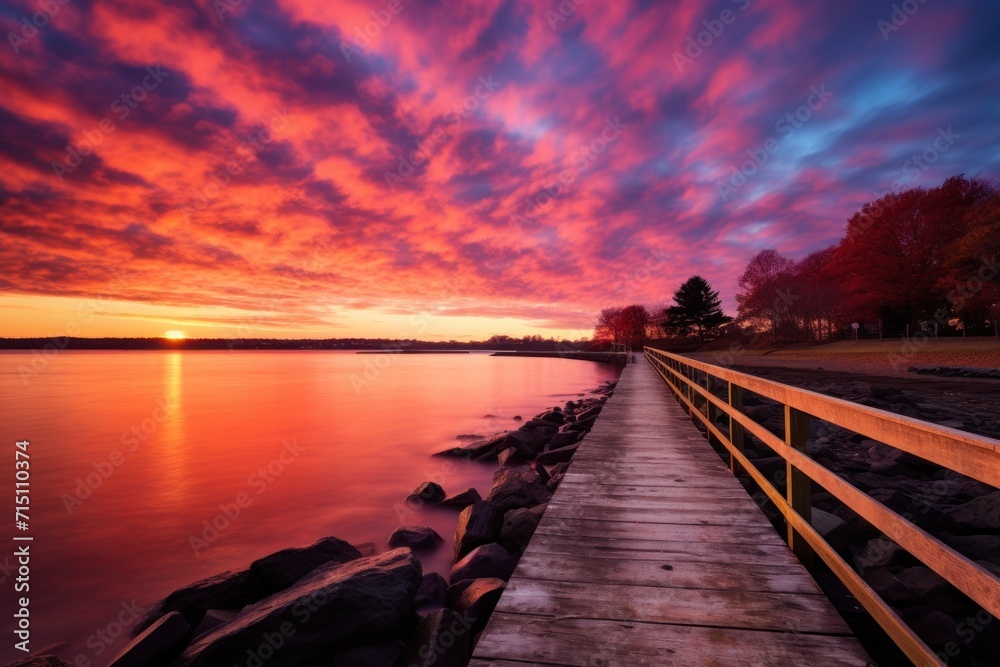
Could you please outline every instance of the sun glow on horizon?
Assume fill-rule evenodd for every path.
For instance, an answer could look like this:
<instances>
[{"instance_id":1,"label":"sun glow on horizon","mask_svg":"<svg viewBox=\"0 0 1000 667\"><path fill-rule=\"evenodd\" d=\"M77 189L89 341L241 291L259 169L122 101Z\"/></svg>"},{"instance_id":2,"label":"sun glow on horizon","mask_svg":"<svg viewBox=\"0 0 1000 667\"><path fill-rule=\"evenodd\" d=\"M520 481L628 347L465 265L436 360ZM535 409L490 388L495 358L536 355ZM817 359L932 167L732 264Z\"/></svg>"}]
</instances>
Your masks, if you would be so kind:
<instances>
[{"instance_id":1,"label":"sun glow on horizon","mask_svg":"<svg viewBox=\"0 0 1000 667\"><path fill-rule=\"evenodd\" d=\"M165 332L163 337L167 339L174 340L182 340L186 338L185 332L177 330L172 330Z\"/></svg>"}]
</instances>

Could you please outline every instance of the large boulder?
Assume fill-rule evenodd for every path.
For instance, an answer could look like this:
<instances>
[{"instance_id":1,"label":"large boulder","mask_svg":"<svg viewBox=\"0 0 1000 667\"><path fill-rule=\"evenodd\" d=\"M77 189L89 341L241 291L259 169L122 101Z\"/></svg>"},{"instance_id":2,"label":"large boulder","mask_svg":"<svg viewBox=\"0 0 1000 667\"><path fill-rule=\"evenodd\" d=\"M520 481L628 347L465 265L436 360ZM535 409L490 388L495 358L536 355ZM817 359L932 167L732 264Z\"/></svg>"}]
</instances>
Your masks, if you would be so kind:
<instances>
[{"instance_id":1,"label":"large boulder","mask_svg":"<svg viewBox=\"0 0 1000 667\"><path fill-rule=\"evenodd\" d=\"M191 634L192 627L180 612L171 612L156 621L133 639L111 662L109 667L166 667L172 663L185 647Z\"/></svg>"},{"instance_id":2,"label":"large boulder","mask_svg":"<svg viewBox=\"0 0 1000 667\"><path fill-rule=\"evenodd\" d=\"M442 501L438 507L448 507L452 508L463 509L483 499L475 488L469 488L467 490L449 497Z\"/></svg>"},{"instance_id":3,"label":"large boulder","mask_svg":"<svg viewBox=\"0 0 1000 667\"><path fill-rule=\"evenodd\" d=\"M498 543L491 543L474 549L452 566L450 579L452 583L465 579L496 578L506 580L510 578L519 559Z\"/></svg>"},{"instance_id":4,"label":"large boulder","mask_svg":"<svg viewBox=\"0 0 1000 667\"><path fill-rule=\"evenodd\" d=\"M383 639L405 623L413 612L415 594L422 580L421 565L410 550L404 548L339 564L331 563L320 567L288 589L245 608L229 623L211 631L194 642L182 655L177 664L181 667L215 667L226 664L245 663L251 655L261 659L266 655L280 656L280 664L289 667L312 665L327 659L332 654Z\"/></svg>"},{"instance_id":5,"label":"large boulder","mask_svg":"<svg viewBox=\"0 0 1000 667\"><path fill-rule=\"evenodd\" d=\"M553 465L570 461L579 447L579 443L552 449L537 456L536 460L539 465Z\"/></svg>"},{"instance_id":6,"label":"large boulder","mask_svg":"<svg viewBox=\"0 0 1000 667\"><path fill-rule=\"evenodd\" d=\"M486 439L472 443L464 447L455 447L436 453L435 456L446 456L480 461L492 459L496 457L499 451L505 448L504 443L507 435L507 431L493 435Z\"/></svg>"},{"instance_id":7,"label":"large boulder","mask_svg":"<svg viewBox=\"0 0 1000 667\"><path fill-rule=\"evenodd\" d=\"M541 481L537 471L529 469L525 470L517 470L506 468L497 472L493 477L494 483L487 497L488 501L492 502L505 512L511 509L529 507L548 502L551 497L551 493Z\"/></svg>"},{"instance_id":8,"label":"large boulder","mask_svg":"<svg viewBox=\"0 0 1000 667\"><path fill-rule=\"evenodd\" d=\"M534 429L523 427L519 429L508 433L504 441L504 445L503 449L514 448L518 455L525 459L532 458L543 449L546 444L555 431L549 432L538 429Z\"/></svg>"},{"instance_id":9,"label":"large boulder","mask_svg":"<svg viewBox=\"0 0 1000 667\"><path fill-rule=\"evenodd\" d=\"M462 511L459 516L454 541L454 560L459 560L474 548L495 541L499 536L504 517L503 511L494 503L480 500Z\"/></svg>"},{"instance_id":10,"label":"large boulder","mask_svg":"<svg viewBox=\"0 0 1000 667\"><path fill-rule=\"evenodd\" d=\"M390 548L408 547L416 551L424 551L433 549L444 541L439 534L430 527L422 526L403 526L393 531L388 540L388 544Z\"/></svg>"},{"instance_id":11,"label":"large boulder","mask_svg":"<svg viewBox=\"0 0 1000 667\"><path fill-rule=\"evenodd\" d=\"M443 603L445 599L448 583L440 573L433 572L424 575L415 597L415 601L417 605L430 603L435 604Z\"/></svg>"},{"instance_id":12,"label":"large boulder","mask_svg":"<svg viewBox=\"0 0 1000 667\"><path fill-rule=\"evenodd\" d=\"M173 611L180 612L191 626L197 627L209 609L238 609L266 597L267 593L259 590L249 569L237 572L227 571L201 580L175 591L151 606L136 624L134 632L138 634L147 628L158 619Z\"/></svg>"},{"instance_id":13,"label":"large boulder","mask_svg":"<svg viewBox=\"0 0 1000 667\"><path fill-rule=\"evenodd\" d=\"M847 523L842 519L817 507L812 507L811 514L811 523L815 530L842 556L849 556L850 529Z\"/></svg>"},{"instance_id":14,"label":"large boulder","mask_svg":"<svg viewBox=\"0 0 1000 667\"><path fill-rule=\"evenodd\" d=\"M500 543L512 551L519 551L527 545L537 526L547 505L539 505L532 508L523 508L511 510L505 513L500 535Z\"/></svg>"},{"instance_id":15,"label":"large boulder","mask_svg":"<svg viewBox=\"0 0 1000 667\"><path fill-rule=\"evenodd\" d=\"M483 578L475 580L464 589L451 608L472 623L475 633L483 629L506 587L505 581L497 578Z\"/></svg>"},{"instance_id":16,"label":"large boulder","mask_svg":"<svg viewBox=\"0 0 1000 667\"><path fill-rule=\"evenodd\" d=\"M361 558L362 554L357 548L345 541L335 537L325 537L308 546L288 548L271 554L251 563L250 570L258 586L268 594L275 593L288 587L320 566L331 562L339 564Z\"/></svg>"},{"instance_id":17,"label":"large boulder","mask_svg":"<svg viewBox=\"0 0 1000 667\"><path fill-rule=\"evenodd\" d=\"M466 667L470 659L472 634L472 624L461 615L449 609L439 609L426 616L420 623L414 636L407 646L397 664L406 667Z\"/></svg>"},{"instance_id":18,"label":"large boulder","mask_svg":"<svg viewBox=\"0 0 1000 667\"><path fill-rule=\"evenodd\" d=\"M420 484L415 491L407 497L407 502L414 505L424 505L422 504L436 505L440 503L446 498L446 494L443 488L437 483L428 481Z\"/></svg>"},{"instance_id":19,"label":"large boulder","mask_svg":"<svg viewBox=\"0 0 1000 667\"><path fill-rule=\"evenodd\" d=\"M962 527L992 531L1000 531L1000 490L974 499L949 511L951 518Z\"/></svg>"},{"instance_id":20,"label":"large boulder","mask_svg":"<svg viewBox=\"0 0 1000 667\"><path fill-rule=\"evenodd\" d=\"M28 657L8 664L7 667L75 667L71 664L54 655L43 655L41 656Z\"/></svg>"},{"instance_id":21,"label":"large boulder","mask_svg":"<svg viewBox=\"0 0 1000 667\"><path fill-rule=\"evenodd\" d=\"M584 431L565 430L557 433L553 436L549 443L550 451L576 443L584 437Z\"/></svg>"}]
</instances>

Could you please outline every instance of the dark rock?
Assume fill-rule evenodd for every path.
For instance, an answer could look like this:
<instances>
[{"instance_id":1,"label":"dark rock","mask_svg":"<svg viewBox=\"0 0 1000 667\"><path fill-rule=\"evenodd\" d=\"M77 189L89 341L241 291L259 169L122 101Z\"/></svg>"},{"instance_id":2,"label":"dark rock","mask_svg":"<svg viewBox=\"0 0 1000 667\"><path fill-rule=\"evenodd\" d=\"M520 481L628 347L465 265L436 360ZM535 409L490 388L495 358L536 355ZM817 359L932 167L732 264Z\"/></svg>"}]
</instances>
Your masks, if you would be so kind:
<instances>
[{"instance_id":1,"label":"dark rock","mask_svg":"<svg viewBox=\"0 0 1000 667\"><path fill-rule=\"evenodd\" d=\"M504 441L504 448L512 448L516 450L518 454L526 459L532 458L543 449L548 440L548 436L544 433L537 430L523 428L508 433Z\"/></svg>"},{"instance_id":2,"label":"dark rock","mask_svg":"<svg viewBox=\"0 0 1000 667\"><path fill-rule=\"evenodd\" d=\"M860 554L855 559L857 565L862 574L869 570L888 566L895 560L905 554L906 552L892 541L884 537L878 537L868 541Z\"/></svg>"},{"instance_id":3,"label":"dark rock","mask_svg":"<svg viewBox=\"0 0 1000 667\"><path fill-rule=\"evenodd\" d=\"M28 657L8 664L6 667L75 667L71 664L54 655L41 655L43 656Z\"/></svg>"},{"instance_id":4,"label":"dark rock","mask_svg":"<svg viewBox=\"0 0 1000 667\"><path fill-rule=\"evenodd\" d=\"M416 594L415 602L418 604L425 603L443 603L445 599L445 594L448 587L448 583L441 574L436 572L426 574L423 578Z\"/></svg>"},{"instance_id":5,"label":"dark rock","mask_svg":"<svg viewBox=\"0 0 1000 667\"><path fill-rule=\"evenodd\" d=\"M449 609L440 609L431 613L421 621L413 638L404 650L402 655L396 664L405 667L466 667L470 659L472 640L472 625L461 615Z\"/></svg>"},{"instance_id":6,"label":"dark rock","mask_svg":"<svg viewBox=\"0 0 1000 667\"><path fill-rule=\"evenodd\" d=\"M522 421L522 417L519 415L515 415L513 418L514 421Z\"/></svg>"},{"instance_id":7,"label":"dark rock","mask_svg":"<svg viewBox=\"0 0 1000 667\"><path fill-rule=\"evenodd\" d=\"M453 608L464 591L476 581L475 579L463 579L451 583L446 590L445 597L445 606L449 608Z\"/></svg>"},{"instance_id":8,"label":"dark rock","mask_svg":"<svg viewBox=\"0 0 1000 667\"><path fill-rule=\"evenodd\" d=\"M578 449L579 443L578 443L550 450L537 456L536 461L541 465L552 465L563 462L568 462Z\"/></svg>"},{"instance_id":9,"label":"dark rock","mask_svg":"<svg viewBox=\"0 0 1000 667\"><path fill-rule=\"evenodd\" d=\"M562 475L568 472L570 466L570 462L562 462L554 466L550 471L550 476Z\"/></svg>"},{"instance_id":10,"label":"dark rock","mask_svg":"<svg viewBox=\"0 0 1000 667\"><path fill-rule=\"evenodd\" d=\"M1000 562L1000 535L978 535L958 536L943 532L941 539L968 558L975 560L984 559Z\"/></svg>"},{"instance_id":11,"label":"dark rock","mask_svg":"<svg viewBox=\"0 0 1000 667\"><path fill-rule=\"evenodd\" d=\"M539 481L545 485L551 477L547 469L544 465L538 464L537 461L532 463L531 467L539 476Z\"/></svg>"},{"instance_id":12,"label":"dark rock","mask_svg":"<svg viewBox=\"0 0 1000 667\"><path fill-rule=\"evenodd\" d=\"M957 632L957 621L950 616L938 610L922 606L901 610L900 614L914 632L926 643L931 646L943 646L950 642L956 642L960 646L965 646L964 642Z\"/></svg>"},{"instance_id":13,"label":"dark rock","mask_svg":"<svg viewBox=\"0 0 1000 667\"><path fill-rule=\"evenodd\" d=\"M408 547L416 551L433 549L444 541L439 534L431 528L424 526L403 526L393 531L388 540L388 544L391 548Z\"/></svg>"},{"instance_id":14,"label":"dark rock","mask_svg":"<svg viewBox=\"0 0 1000 667\"><path fill-rule=\"evenodd\" d=\"M239 609L247 605L260 600L268 594L259 590L255 585L249 569L237 572L224 572L196 582L173 592L163 599L152 605L135 625L135 634L142 632L158 619L173 611L180 612L191 626L196 626L200 624L206 612L210 609Z\"/></svg>"},{"instance_id":15,"label":"dark rock","mask_svg":"<svg viewBox=\"0 0 1000 667\"><path fill-rule=\"evenodd\" d=\"M205 614L201 622L192 635L195 638L199 637L212 629L230 621L237 613L233 611L223 610L208 610Z\"/></svg>"},{"instance_id":16,"label":"dark rock","mask_svg":"<svg viewBox=\"0 0 1000 667\"><path fill-rule=\"evenodd\" d=\"M409 549L396 549L380 555L367 557L340 564L329 564L322 566L290 588L245 608L229 623L211 631L196 641L183 654L177 664L181 667L213 667L245 661L249 655L267 644L286 666L312 665L334 653L352 648L387 635L403 623L412 613L415 594L422 580L420 563ZM272 647L275 642L280 642L280 648Z\"/></svg>"},{"instance_id":17,"label":"dark rock","mask_svg":"<svg viewBox=\"0 0 1000 667\"><path fill-rule=\"evenodd\" d=\"M501 466L514 465L527 459L527 457L521 456L516 448L511 447L501 451L498 455L498 461Z\"/></svg>"},{"instance_id":18,"label":"dark rock","mask_svg":"<svg viewBox=\"0 0 1000 667\"><path fill-rule=\"evenodd\" d=\"M497 472L493 477L494 483L486 499L495 504L503 512L522 507L529 507L548 502L551 497L551 493L541 481L536 470L517 470L506 468Z\"/></svg>"},{"instance_id":19,"label":"dark rock","mask_svg":"<svg viewBox=\"0 0 1000 667\"><path fill-rule=\"evenodd\" d=\"M822 537L842 556L847 556L849 552L850 533L847 523L840 518L814 506L811 513L811 524Z\"/></svg>"},{"instance_id":20,"label":"dark rock","mask_svg":"<svg viewBox=\"0 0 1000 667\"><path fill-rule=\"evenodd\" d=\"M953 509L948 512L953 520L964 527L992 531L1000 531L1000 490L995 492L979 497Z\"/></svg>"},{"instance_id":21,"label":"dark rock","mask_svg":"<svg viewBox=\"0 0 1000 667\"><path fill-rule=\"evenodd\" d=\"M585 420L578 420L568 424L565 426L566 431L585 432L591 429L596 421L596 417L592 417Z\"/></svg>"},{"instance_id":22,"label":"dark rock","mask_svg":"<svg viewBox=\"0 0 1000 667\"><path fill-rule=\"evenodd\" d=\"M575 414L577 423L596 418L600 413L602 409L601 404Z\"/></svg>"},{"instance_id":23,"label":"dark rock","mask_svg":"<svg viewBox=\"0 0 1000 667\"><path fill-rule=\"evenodd\" d=\"M496 543L491 543L474 549L452 566L450 581L455 582L465 579L494 578L509 579L515 569L518 559L502 546Z\"/></svg>"},{"instance_id":24,"label":"dark rock","mask_svg":"<svg viewBox=\"0 0 1000 667\"><path fill-rule=\"evenodd\" d=\"M492 578L486 578L475 580L465 588L451 608L472 623L474 632L478 632L484 628L489 618L506 587L506 583L502 579Z\"/></svg>"},{"instance_id":25,"label":"dark rock","mask_svg":"<svg viewBox=\"0 0 1000 667\"><path fill-rule=\"evenodd\" d=\"M772 418L778 416L779 412L778 411L777 406L761 405L757 405L744 408L744 413L757 423L762 424Z\"/></svg>"},{"instance_id":26,"label":"dark rock","mask_svg":"<svg viewBox=\"0 0 1000 667\"><path fill-rule=\"evenodd\" d=\"M556 449L576 443L584 437L585 431L580 431L567 430L556 433L549 442L549 449Z\"/></svg>"},{"instance_id":27,"label":"dark rock","mask_svg":"<svg viewBox=\"0 0 1000 667\"><path fill-rule=\"evenodd\" d=\"M465 491L447 498L439 504L440 507L448 507L462 509L471 505L476 502L482 500L481 496L475 488L470 488Z\"/></svg>"},{"instance_id":28,"label":"dark rock","mask_svg":"<svg viewBox=\"0 0 1000 667\"><path fill-rule=\"evenodd\" d=\"M320 566L332 562L338 564L361 558L362 554L357 548L347 542L334 537L325 537L308 546L290 548L279 551L253 562L249 569L255 580L269 594L285 589ZM237 608L237 605L215 605L216 608Z\"/></svg>"},{"instance_id":29,"label":"dark rock","mask_svg":"<svg viewBox=\"0 0 1000 667\"><path fill-rule=\"evenodd\" d=\"M918 599L916 595L896 578L887 567L883 567L866 570L863 578L886 602L897 607L910 604Z\"/></svg>"},{"instance_id":30,"label":"dark rock","mask_svg":"<svg viewBox=\"0 0 1000 667\"><path fill-rule=\"evenodd\" d=\"M456 561L460 559L476 547L496 541L499 536L504 517L503 511L494 503L487 501L479 501L464 509L459 516L454 541L454 557Z\"/></svg>"},{"instance_id":31,"label":"dark rock","mask_svg":"<svg viewBox=\"0 0 1000 667\"><path fill-rule=\"evenodd\" d=\"M539 505L535 507L510 510L504 516L504 520L500 534L500 542L511 551L516 551L527 545L543 515L546 505Z\"/></svg>"},{"instance_id":32,"label":"dark rock","mask_svg":"<svg viewBox=\"0 0 1000 667\"><path fill-rule=\"evenodd\" d=\"M557 426L563 424L565 420L565 416L558 407L550 411L542 414L537 417L539 420L556 424Z\"/></svg>"},{"instance_id":33,"label":"dark rock","mask_svg":"<svg viewBox=\"0 0 1000 667\"><path fill-rule=\"evenodd\" d=\"M550 480L546 483L546 487L550 493L554 493L557 489L561 482L564 478L566 474L560 473L552 475Z\"/></svg>"},{"instance_id":34,"label":"dark rock","mask_svg":"<svg viewBox=\"0 0 1000 667\"><path fill-rule=\"evenodd\" d=\"M111 662L109 667L149 667L166 666L173 662L185 647L192 630L191 626L180 612L171 612L157 620L132 640Z\"/></svg>"},{"instance_id":35,"label":"dark rock","mask_svg":"<svg viewBox=\"0 0 1000 667\"><path fill-rule=\"evenodd\" d=\"M405 648L402 642L395 640L391 640L375 644L370 644L340 652L333 656L332 667L390 667L396 663Z\"/></svg>"},{"instance_id":36,"label":"dark rock","mask_svg":"<svg viewBox=\"0 0 1000 667\"><path fill-rule=\"evenodd\" d=\"M443 488L438 484L434 482L422 482L414 492L407 497L407 502L413 504L424 504L437 505L446 498L446 494Z\"/></svg>"},{"instance_id":37,"label":"dark rock","mask_svg":"<svg viewBox=\"0 0 1000 667\"><path fill-rule=\"evenodd\" d=\"M899 582L908 588L918 598L923 599L940 593L949 588L948 582L934 571L926 567L914 566L903 570L896 575Z\"/></svg>"},{"instance_id":38,"label":"dark rock","mask_svg":"<svg viewBox=\"0 0 1000 667\"><path fill-rule=\"evenodd\" d=\"M487 460L495 457L500 450L504 448L503 443L507 435L506 431L480 441L472 443L464 447L455 447L437 453L433 456L446 456L471 460Z\"/></svg>"}]
</instances>

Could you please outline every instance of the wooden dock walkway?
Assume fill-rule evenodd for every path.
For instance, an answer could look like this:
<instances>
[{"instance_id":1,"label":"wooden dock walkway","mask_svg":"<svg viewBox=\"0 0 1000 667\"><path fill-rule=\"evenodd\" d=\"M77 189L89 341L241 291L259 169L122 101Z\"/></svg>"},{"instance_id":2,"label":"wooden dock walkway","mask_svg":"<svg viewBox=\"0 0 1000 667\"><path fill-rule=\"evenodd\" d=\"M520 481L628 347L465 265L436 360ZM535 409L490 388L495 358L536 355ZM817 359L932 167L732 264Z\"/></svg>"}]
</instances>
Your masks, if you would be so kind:
<instances>
[{"instance_id":1,"label":"wooden dock walkway","mask_svg":"<svg viewBox=\"0 0 1000 667\"><path fill-rule=\"evenodd\" d=\"M787 665L872 665L838 613L724 463L672 397L657 373L641 355L625 368L615 392L574 458L569 472L555 494L474 652L471 667L511 667L527 665L560 665L584 667Z\"/></svg>"}]
</instances>

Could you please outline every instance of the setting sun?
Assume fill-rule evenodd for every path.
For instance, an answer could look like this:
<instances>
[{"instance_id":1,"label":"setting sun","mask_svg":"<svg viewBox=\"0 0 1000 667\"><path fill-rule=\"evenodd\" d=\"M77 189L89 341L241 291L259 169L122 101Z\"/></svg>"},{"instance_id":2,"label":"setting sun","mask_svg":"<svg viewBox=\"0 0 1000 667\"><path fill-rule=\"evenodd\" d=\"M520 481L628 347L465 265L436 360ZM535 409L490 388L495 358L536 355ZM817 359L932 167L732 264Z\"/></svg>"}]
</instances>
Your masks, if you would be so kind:
<instances>
[{"instance_id":1,"label":"setting sun","mask_svg":"<svg viewBox=\"0 0 1000 667\"><path fill-rule=\"evenodd\" d=\"M164 335L165 338L173 340L179 340L187 338L183 331L175 330L170 330L172 331L167 331Z\"/></svg>"}]
</instances>

